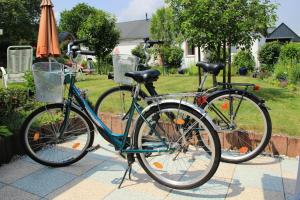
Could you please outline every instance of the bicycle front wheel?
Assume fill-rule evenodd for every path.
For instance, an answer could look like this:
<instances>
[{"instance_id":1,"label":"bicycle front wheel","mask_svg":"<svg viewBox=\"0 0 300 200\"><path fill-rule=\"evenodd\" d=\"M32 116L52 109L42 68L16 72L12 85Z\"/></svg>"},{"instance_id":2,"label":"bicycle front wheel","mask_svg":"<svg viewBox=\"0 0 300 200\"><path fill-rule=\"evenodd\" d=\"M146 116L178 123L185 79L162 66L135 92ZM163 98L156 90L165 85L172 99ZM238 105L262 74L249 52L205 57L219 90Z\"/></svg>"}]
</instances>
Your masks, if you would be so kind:
<instances>
[{"instance_id":1,"label":"bicycle front wheel","mask_svg":"<svg viewBox=\"0 0 300 200\"><path fill-rule=\"evenodd\" d=\"M63 167L77 162L87 154L87 149L93 144L94 136L94 127L84 113L73 107L71 107L68 120L65 120L64 108L64 104L50 104L39 108L29 115L22 126L22 138L24 147L28 156L37 162L44 165L52 167ZM63 124L65 128L63 133L60 131Z\"/></svg>"},{"instance_id":2,"label":"bicycle front wheel","mask_svg":"<svg viewBox=\"0 0 300 200\"><path fill-rule=\"evenodd\" d=\"M136 154L138 159L145 172L156 181L165 186L176 189L191 189L199 186L205 183L213 176L217 169L220 161L220 143L217 134L212 126L202 114L190 107L174 103L164 103L154 106L140 117L137 122L134 138L134 144L137 149L145 151L145 153ZM209 145L209 151L203 147L203 142ZM201 135L202 141L199 140L199 134Z\"/></svg>"},{"instance_id":3,"label":"bicycle front wheel","mask_svg":"<svg viewBox=\"0 0 300 200\"><path fill-rule=\"evenodd\" d=\"M221 160L230 163L239 163L248 161L254 158L264 150L270 140L272 129L271 119L267 109L261 101L251 93L239 90L223 90L225 91L218 92L208 97L207 104L203 106L204 109L213 120L213 121L219 128L219 135L222 147L222 151Z\"/></svg>"}]
</instances>

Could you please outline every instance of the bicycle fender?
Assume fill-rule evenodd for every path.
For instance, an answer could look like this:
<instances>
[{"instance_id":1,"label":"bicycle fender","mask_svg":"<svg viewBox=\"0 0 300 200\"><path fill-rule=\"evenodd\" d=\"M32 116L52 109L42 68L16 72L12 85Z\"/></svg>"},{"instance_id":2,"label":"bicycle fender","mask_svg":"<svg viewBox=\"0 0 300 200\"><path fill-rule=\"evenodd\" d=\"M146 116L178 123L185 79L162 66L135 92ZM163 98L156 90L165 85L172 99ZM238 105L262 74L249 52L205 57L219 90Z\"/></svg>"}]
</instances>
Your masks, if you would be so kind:
<instances>
[{"instance_id":1,"label":"bicycle fender","mask_svg":"<svg viewBox=\"0 0 300 200\"><path fill-rule=\"evenodd\" d=\"M141 117L148 111L153 107L157 106L159 104L159 105L163 104L172 103L180 104L191 108L196 111L202 116L211 124L214 129L214 130L219 131L219 130L218 126L215 125L210 117L203 109L191 103L184 101L177 100L165 99L167 100L163 100L159 101L159 103L153 103L146 107L141 113L140 117Z\"/></svg>"}]
</instances>

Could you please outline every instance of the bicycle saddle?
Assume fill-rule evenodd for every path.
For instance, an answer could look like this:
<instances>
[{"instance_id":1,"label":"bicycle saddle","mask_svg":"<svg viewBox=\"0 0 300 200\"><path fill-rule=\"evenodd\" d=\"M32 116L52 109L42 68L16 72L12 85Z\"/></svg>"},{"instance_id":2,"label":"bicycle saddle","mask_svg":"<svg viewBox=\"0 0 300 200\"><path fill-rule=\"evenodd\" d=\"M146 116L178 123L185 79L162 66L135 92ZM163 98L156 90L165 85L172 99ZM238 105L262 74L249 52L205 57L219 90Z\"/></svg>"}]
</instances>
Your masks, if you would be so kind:
<instances>
[{"instance_id":1,"label":"bicycle saddle","mask_svg":"<svg viewBox=\"0 0 300 200\"><path fill-rule=\"evenodd\" d=\"M224 70L225 66L225 65L221 63L215 64L208 63L204 62L199 62L196 65L197 67L201 67L204 71L205 72L211 73L212 74L216 76L220 73L221 70Z\"/></svg>"},{"instance_id":2,"label":"bicycle saddle","mask_svg":"<svg viewBox=\"0 0 300 200\"><path fill-rule=\"evenodd\" d=\"M149 83L157 81L160 75L160 72L157 70L152 69L148 70L142 71L129 72L125 73L125 76L128 77L133 78L136 82L141 83Z\"/></svg>"}]
</instances>

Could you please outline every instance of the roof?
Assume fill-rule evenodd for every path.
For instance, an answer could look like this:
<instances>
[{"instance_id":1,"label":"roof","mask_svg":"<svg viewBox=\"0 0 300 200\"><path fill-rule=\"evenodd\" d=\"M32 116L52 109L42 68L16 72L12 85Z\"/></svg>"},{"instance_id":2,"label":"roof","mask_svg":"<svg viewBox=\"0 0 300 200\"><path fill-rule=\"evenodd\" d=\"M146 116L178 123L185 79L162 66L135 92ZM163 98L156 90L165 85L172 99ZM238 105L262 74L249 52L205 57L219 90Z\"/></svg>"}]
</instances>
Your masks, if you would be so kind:
<instances>
[{"instance_id":1,"label":"roof","mask_svg":"<svg viewBox=\"0 0 300 200\"><path fill-rule=\"evenodd\" d=\"M269 40L287 39L289 39L293 42L300 42L300 37L291 29L284 23L281 23L274 31L270 33L266 39Z\"/></svg>"},{"instance_id":2,"label":"roof","mask_svg":"<svg viewBox=\"0 0 300 200\"><path fill-rule=\"evenodd\" d=\"M74 39L74 36L68 32L62 32L58 34L59 42L60 43L66 40L67 39Z\"/></svg>"},{"instance_id":3,"label":"roof","mask_svg":"<svg viewBox=\"0 0 300 200\"><path fill-rule=\"evenodd\" d=\"M137 21L121 22L116 24L118 29L120 30L120 38L121 40L136 39L143 39L149 37L150 37L150 20L135 20Z\"/></svg>"}]
</instances>

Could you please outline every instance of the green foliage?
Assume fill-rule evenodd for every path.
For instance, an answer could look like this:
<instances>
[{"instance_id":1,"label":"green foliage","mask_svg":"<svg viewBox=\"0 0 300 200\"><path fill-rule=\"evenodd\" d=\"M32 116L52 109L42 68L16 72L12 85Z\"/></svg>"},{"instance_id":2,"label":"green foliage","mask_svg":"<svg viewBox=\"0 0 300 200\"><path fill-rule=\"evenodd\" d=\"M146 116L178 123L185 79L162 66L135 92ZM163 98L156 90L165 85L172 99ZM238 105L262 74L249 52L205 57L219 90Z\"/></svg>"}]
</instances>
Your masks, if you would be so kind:
<instances>
[{"instance_id":1,"label":"green foliage","mask_svg":"<svg viewBox=\"0 0 300 200\"><path fill-rule=\"evenodd\" d=\"M90 44L87 46L91 49L95 50L97 57L99 61L109 55L118 43L120 35L119 31L116 26L116 18L105 12L101 10L98 10L94 12L96 13L91 14L82 24L79 29L78 35L80 38L84 38L88 40Z\"/></svg>"},{"instance_id":2,"label":"green foliage","mask_svg":"<svg viewBox=\"0 0 300 200\"><path fill-rule=\"evenodd\" d=\"M32 0L0 0L0 28L3 29L3 36L0 36L0 66L6 63L6 51L9 46L14 45L32 44L36 43L38 28L38 20L40 13L40 1Z\"/></svg>"},{"instance_id":3,"label":"green foliage","mask_svg":"<svg viewBox=\"0 0 300 200\"><path fill-rule=\"evenodd\" d=\"M141 44L137 46L131 51L132 55L137 56L139 59L140 57L140 63L145 63L146 59L146 55L143 49L143 45Z\"/></svg>"},{"instance_id":4,"label":"green foliage","mask_svg":"<svg viewBox=\"0 0 300 200\"><path fill-rule=\"evenodd\" d=\"M102 58L99 62L99 59L98 61L94 63L94 65L96 69L98 74L105 75L106 75L110 72L113 72L113 66L112 59L112 55L109 55L107 56L103 59Z\"/></svg>"},{"instance_id":5,"label":"green foliage","mask_svg":"<svg viewBox=\"0 0 300 200\"><path fill-rule=\"evenodd\" d=\"M280 80L288 80L288 69L284 64L280 63L279 63L275 65L274 74L275 79Z\"/></svg>"},{"instance_id":6,"label":"green foliage","mask_svg":"<svg viewBox=\"0 0 300 200\"><path fill-rule=\"evenodd\" d=\"M195 0L191 1L183 0L167 0L174 13L174 23L179 24L181 32L186 40L195 45L201 47L207 51L216 51L220 59L221 47L231 49L231 46L242 46L249 49L255 39L267 34L267 29L275 23L276 19L276 5L272 3L268 0L264 1L258 0L247 0L243 1L237 0ZM228 60L230 60L230 51L228 55ZM223 60L225 60L226 55L223 55Z\"/></svg>"},{"instance_id":7,"label":"green foliage","mask_svg":"<svg viewBox=\"0 0 300 200\"><path fill-rule=\"evenodd\" d=\"M169 67L174 67L179 68L181 66L183 55L183 51L180 47L176 46L165 46L160 49L160 51L166 66Z\"/></svg>"},{"instance_id":8,"label":"green foliage","mask_svg":"<svg viewBox=\"0 0 300 200\"><path fill-rule=\"evenodd\" d=\"M194 65L190 67L186 69L185 68L185 73L184 74L188 76L198 76L199 71L198 73L198 67Z\"/></svg>"},{"instance_id":9,"label":"green foliage","mask_svg":"<svg viewBox=\"0 0 300 200\"><path fill-rule=\"evenodd\" d=\"M282 45L278 42L277 41L273 42L267 43L262 46L259 51L259 59L260 63L264 64L267 71L273 72L274 70L274 66L278 61L280 54Z\"/></svg>"},{"instance_id":10,"label":"green foliage","mask_svg":"<svg viewBox=\"0 0 300 200\"><path fill-rule=\"evenodd\" d=\"M158 9L152 17L151 22L150 30L151 34L151 38L156 40L160 40L165 42L165 44L170 45L175 43L178 38L178 34L175 28L176 25L173 20L174 20L173 12L171 8L160 8L162 9Z\"/></svg>"},{"instance_id":11,"label":"green foliage","mask_svg":"<svg viewBox=\"0 0 300 200\"><path fill-rule=\"evenodd\" d=\"M289 43L285 45L282 48L280 56L280 60L286 63L287 61L290 64L300 63L300 44L298 43Z\"/></svg>"},{"instance_id":12,"label":"green foliage","mask_svg":"<svg viewBox=\"0 0 300 200\"><path fill-rule=\"evenodd\" d=\"M297 84L300 80L300 63L296 64L298 65L293 65L293 68L292 66L289 74L290 83L295 84Z\"/></svg>"},{"instance_id":13,"label":"green foliage","mask_svg":"<svg viewBox=\"0 0 300 200\"><path fill-rule=\"evenodd\" d=\"M1 89L0 87L0 111L1 115L0 117L2 117L12 112L16 109L26 104L28 100L27 94L27 90L25 89Z\"/></svg>"},{"instance_id":14,"label":"green foliage","mask_svg":"<svg viewBox=\"0 0 300 200\"><path fill-rule=\"evenodd\" d=\"M33 74L31 71L27 71L24 76L26 83L26 87L27 87L29 91L34 92L35 90L35 86Z\"/></svg>"},{"instance_id":15,"label":"green foliage","mask_svg":"<svg viewBox=\"0 0 300 200\"><path fill-rule=\"evenodd\" d=\"M253 71L255 64L254 58L251 52L246 50L240 50L242 51L238 51L238 53L234 56L233 61L233 65L237 70L241 67L247 67L248 71Z\"/></svg>"},{"instance_id":16,"label":"green foliage","mask_svg":"<svg viewBox=\"0 0 300 200\"><path fill-rule=\"evenodd\" d=\"M279 62L279 63L275 65L274 76L275 79L280 80L287 80L289 84L296 84L300 82L300 63L291 65L287 64L284 62Z\"/></svg>"},{"instance_id":17,"label":"green foliage","mask_svg":"<svg viewBox=\"0 0 300 200\"><path fill-rule=\"evenodd\" d=\"M62 32L68 32L72 34L77 38L78 37L78 33L83 22L84 22L88 19L90 15L94 14L96 12L96 8L90 6L84 3L80 3L78 4L70 10L65 10L61 13L60 17L59 30Z\"/></svg>"},{"instance_id":18,"label":"green foliage","mask_svg":"<svg viewBox=\"0 0 300 200\"><path fill-rule=\"evenodd\" d=\"M0 138L2 136L3 137L7 137L13 135L7 126L0 126Z\"/></svg>"}]
</instances>

